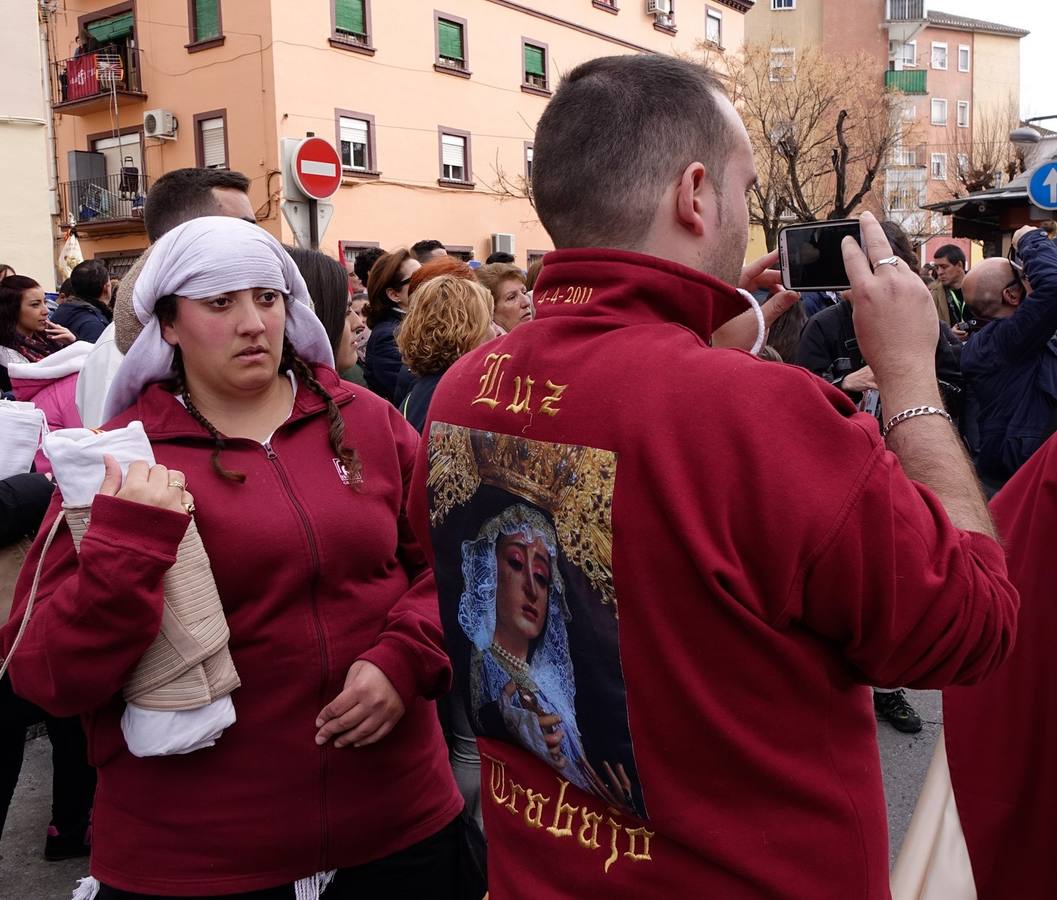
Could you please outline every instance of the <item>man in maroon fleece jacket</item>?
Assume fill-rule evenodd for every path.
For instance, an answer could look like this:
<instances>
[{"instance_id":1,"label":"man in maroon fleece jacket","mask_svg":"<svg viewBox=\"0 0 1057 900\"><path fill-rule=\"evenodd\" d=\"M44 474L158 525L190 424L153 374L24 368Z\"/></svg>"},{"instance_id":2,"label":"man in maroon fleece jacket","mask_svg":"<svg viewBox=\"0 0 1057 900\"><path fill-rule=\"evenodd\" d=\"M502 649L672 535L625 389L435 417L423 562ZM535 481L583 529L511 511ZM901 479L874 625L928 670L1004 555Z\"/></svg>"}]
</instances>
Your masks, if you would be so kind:
<instances>
[{"instance_id":1,"label":"man in maroon fleece jacket","mask_svg":"<svg viewBox=\"0 0 1057 900\"><path fill-rule=\"evenodd\" d=\"M885 410L901 414L886 436L839 391L804 370L760 361L742 350L758 338L758 318L735 288L772 287L765 320L795 299L778 288L773 255L742 273L748 222L745 195L756 177L748 135L716 78L702 68L660 55L596 59L570 72L542 116L536 133L533 184L536 209L556 244L534 289L538 319L464 356L444 377L433 400L417 465L411 513L424 544L432 544L442 615L460 700L479 738L492 898L888 898L887 817L868 685L930 687L973 682L997 668L1012 644L1018 602L986 508L953 427L943 414L932 358L939 327L927 288L892 253L874 217L862 216L868 254L852 243L843 250L854 288L856 334L877 378Z\"/></svg>"}]
</instances>

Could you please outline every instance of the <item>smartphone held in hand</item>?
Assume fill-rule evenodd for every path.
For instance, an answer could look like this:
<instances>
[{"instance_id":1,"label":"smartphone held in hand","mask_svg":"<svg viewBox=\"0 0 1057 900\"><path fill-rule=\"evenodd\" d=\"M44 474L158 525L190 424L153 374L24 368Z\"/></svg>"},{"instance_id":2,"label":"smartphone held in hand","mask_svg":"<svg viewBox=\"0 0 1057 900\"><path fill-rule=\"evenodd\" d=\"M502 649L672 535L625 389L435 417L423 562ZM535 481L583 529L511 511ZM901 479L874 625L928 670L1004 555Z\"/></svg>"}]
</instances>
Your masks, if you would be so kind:
<instances>
[{"instance_id":1,"label":"smartphone held in hand","mask_svg":"<svg viewBox=\"0 0 1057 900\"><path fill-rule=\"evenodd\" d=\"M859 220L837 220L794 224L782 228L778 237L783 284L787 289L799 291L841 291L850 289L850 281L846 271L841 245L844 238L850 236L863 246Z\"/></svg>"}]
</instances>

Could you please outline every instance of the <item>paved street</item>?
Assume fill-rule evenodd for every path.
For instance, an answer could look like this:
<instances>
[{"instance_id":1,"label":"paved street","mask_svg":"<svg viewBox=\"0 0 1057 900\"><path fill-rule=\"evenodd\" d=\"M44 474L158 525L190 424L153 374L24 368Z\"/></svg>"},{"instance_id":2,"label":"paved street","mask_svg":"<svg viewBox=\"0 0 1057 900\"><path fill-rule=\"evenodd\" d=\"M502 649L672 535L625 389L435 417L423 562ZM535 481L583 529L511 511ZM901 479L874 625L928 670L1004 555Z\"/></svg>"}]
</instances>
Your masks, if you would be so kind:
<instances>
[{"instance_id":1,"label":"paved street","mask_svg":"<svg viewBox=\"0 0 1057 900\"><path fill-rule=\"evenodd\" d=\"M21 780L13 802L3 840L0 844L0 900L68 900L77 879L87 873L87 863L83 860L54 863L43 862L41 852L49 815L50 791L50 748L45 736L29 742ZM908 825L920 785L923 780L939 730L941 715L940 693L931 692L909 692L913 703L926 724L920 735L902 735L886 724L879 725L879 742L884 769L892 842L893 859Z\"/></svg>"}]
</instances>

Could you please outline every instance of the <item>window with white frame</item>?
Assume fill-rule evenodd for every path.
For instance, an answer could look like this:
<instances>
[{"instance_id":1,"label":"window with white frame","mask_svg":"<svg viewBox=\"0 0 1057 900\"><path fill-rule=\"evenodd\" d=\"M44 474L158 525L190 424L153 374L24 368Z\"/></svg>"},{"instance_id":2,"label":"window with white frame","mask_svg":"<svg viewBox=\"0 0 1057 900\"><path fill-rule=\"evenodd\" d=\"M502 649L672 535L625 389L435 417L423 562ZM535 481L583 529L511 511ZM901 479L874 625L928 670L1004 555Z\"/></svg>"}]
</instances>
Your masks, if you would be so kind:
<instances>
[{"instance_id":1,"label":"window with white frame","mask_svg":"<svg viewBox=\"0 0 1057 900\"><path fill-rule=\"evenodd\" d=\"M947 153L933 153L931 156L931 177L935 180L946 180L947 176Z\"/></svg>"},{"instance_id":2,"label":"window with white frame","mask_svg":"<svg viewBox=\"0 0 1057 900\"><path fill-rule=\"evenodd\" d=\"M957 101L957 126L961 128L968 128L970 124L970 105L968 101Z\"/></svg>"},{"instance_id":3,"label":"window with white frame","mask_svg":"<svg viewBox=\"0 0 1057 900\"><path fill-rule=\"evenodd\" d=\"M904 121L916 121L918 116L918 109L917 104L913 99L907 98L903 98L899 104L899 108L901 117Z\"/></svg>"},{"instance_id":4,"label":"window with white frame","mask_svg":"<svg viewBox=\"0 0 1057 900\"><path fill-rule=\"evenodd\" d=\"M791 48L772 48L770 53L769 78L771 82L791 81L795 79L795 51Z\"/></svg>"},{"instance_id":5,"label":"window with white frame","mask_svg":"<svg viewBox=\"0 0 1057 900\"><path fill-rule=\"evenodd\" d=\"M960 152L957 156L957 173L960 178L966 178L969 173L970 164L968 155Z\"/></svg>"},{"instance_id":6,"label":"window with white frame","mask_svg":"<svg viewBox=\"0 0 1057 900\"><path fill-rule=\"evenodd\" d=\"M912 167L917 165L917 153L915 148L896 147L893 151L893 164L897 166Z\"/></svg>"},{"instance_id":7,"label":"window with white frame","mask_svg":"<svg viewBox=\"0 0 1057 900\"><path fill-rule=\"evenodd\" d=\"M533 144L526 144L525 149L525 176L528 181L531 181L532 175L533 153Z\"/></svg>"},{"instance_id":8,"label":"window with white frame","mask_svg":"<svg viewBox=\"0 0 1057 900\"><path fill-rule=\"evenodd\" d=\"M917 65L917 40L902 43L902 52L901 57L904 68L915 68Z\"/></svg>"},{"instance_id":9,"label":"window with white frame","mask_svg":"<svg viewBox=\"0 0 1057 900\"><path fill-rule=\"evenodd\" d=\"M933 98L931 102L931 123L934 125L947 126L947 110L948 104L946 99Z\"/></svg>"},{"instance_id":10,"label":"window with white frame","mask_svg":"<svg viewBox=\"0 0 1057 900\"><path fill-rule=\"evenodd\" d=\"M946 42L932 42L931 47L931 68L945 71L948 67L948 46Z\"/></svg>"},{"instance_id":11,"label":"window with white frame","mask_svg":"<svg viewBox=\"0 0 1057 900\"><path fill-rule=\"evenodd\" d=\"M771 0L771 10L780 10L795 9L795 0Z\"/></svg>"},{"instance_id":12,"label":"window with white frame","mask_svg":"<svg viewBox=\"0 0 1057 900\"><path fill-rule=\"evenodd\" d=\"M200 167L215 169L228 169L225 133L225 120L223 116L210 118L198 120L201 161Z\"/></svg>"},{"instance_id":13,"label":"window with white frame","mask_svg":"<svg viewBox=\"0 0 1057 900\"><path fill-rule=\"evenodd\" d=\"M371 167L369 134L370 124L367 120L342 115L339 119L340 139L340 155L343 168L361 171L369 171Z\"/></svg>"},{"instance_id":14,"label":"window with white frame","mask_svg":"<svg viewBox=\"0 0 1057 900\"><path fill-rule=\"evenodd\" d=\"M443 180L464 182L468 181L467 150L467 138L462 135L443 133L441 137L441 176Z\"/></svg>"},{"instance_id":15,"label":"window with white frame","mask_svg":"<svg viewBox=\"0 0 1057 900\"><path fill-rule=\"evenodd\" d=\"M722 46L722 14L718 11L707 7L706 12L706 41L716 46Z\"/></svg>"},{"instance_id":16,"label":"window with white frame","mask_svg":"<svg viewBox=\"0 0 1057 900\"><path fill-rule=\"evenodd\" d=\"M966 45L959 45L958 52L958 68L959 72L970 72L970 46Z\"/></svg>"}]
</instances>

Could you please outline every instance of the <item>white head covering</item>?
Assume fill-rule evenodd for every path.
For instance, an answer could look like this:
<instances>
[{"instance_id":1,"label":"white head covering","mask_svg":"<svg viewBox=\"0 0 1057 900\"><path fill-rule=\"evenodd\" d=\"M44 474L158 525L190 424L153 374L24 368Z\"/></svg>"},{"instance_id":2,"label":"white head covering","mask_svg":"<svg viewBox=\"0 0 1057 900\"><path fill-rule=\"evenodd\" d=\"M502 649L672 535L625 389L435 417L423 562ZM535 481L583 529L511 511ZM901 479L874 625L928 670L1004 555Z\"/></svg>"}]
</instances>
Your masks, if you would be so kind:
<instances>
[{"instance_id":1,"label":"white head covering","mask_svg":"<svg viewBox=\"0 0 1057 900\"><path fill-rule=\"evenodd\" d=\"M257 288L279 290L286 298L285 333L299 356L307 362L334 365L333 353L327 334L313 311L306 284L297 267L278 241L260 226L235 218L214 216L194 219L172 229L154 244L134 287L133 304L135 315L144 328L129 349L109 389L104 409L104 422L129 407L148 384L173 377L174 348L163 339L161 325L154 313L157 300L170 295L202 300L228 292Z\"/></svg>"}]
</instances>

